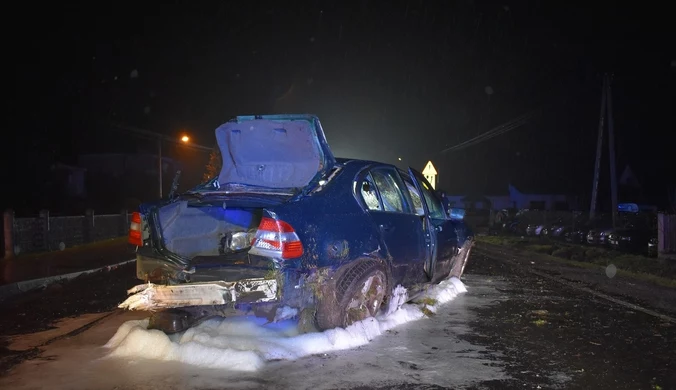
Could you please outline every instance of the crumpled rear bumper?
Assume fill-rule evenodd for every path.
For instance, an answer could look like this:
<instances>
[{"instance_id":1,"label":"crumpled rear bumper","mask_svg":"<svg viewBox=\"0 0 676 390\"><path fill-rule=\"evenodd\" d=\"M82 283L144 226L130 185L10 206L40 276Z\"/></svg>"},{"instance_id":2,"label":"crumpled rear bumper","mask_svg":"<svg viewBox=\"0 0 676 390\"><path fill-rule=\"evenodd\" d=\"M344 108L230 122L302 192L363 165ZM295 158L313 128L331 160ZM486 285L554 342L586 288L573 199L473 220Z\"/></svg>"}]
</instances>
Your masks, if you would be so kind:
<instances>
[{"instance_id":1,"label":"crumpled rear bumper","mask_svg":"<svg viewBox=\"0 0 676 390\"><path fill-rule=\"evenodd\" d=\"M227 282L223 281L209 282L188 283L173 285L162 285L150 283L135 286L127 291L130 296L117 307L124 309L152 311L171 308L212 305L222 305L230 303L252 303L273 302L278 299L278 281L274 279L257 278Z\"/></svg>"}]
</instances>

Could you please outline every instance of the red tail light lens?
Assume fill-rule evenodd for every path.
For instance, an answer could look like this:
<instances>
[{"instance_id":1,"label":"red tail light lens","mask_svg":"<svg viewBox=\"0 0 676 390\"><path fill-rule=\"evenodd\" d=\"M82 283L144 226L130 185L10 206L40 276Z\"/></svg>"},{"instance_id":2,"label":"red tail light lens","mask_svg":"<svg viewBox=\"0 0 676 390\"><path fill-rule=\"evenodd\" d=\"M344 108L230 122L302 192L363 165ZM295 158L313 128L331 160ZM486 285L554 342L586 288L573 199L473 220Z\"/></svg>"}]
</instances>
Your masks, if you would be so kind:
<instances>
[{"instance_id":1,"label":"red tail light lens","mask_svg":"<svg viewBox=\"0 0 676 390\"><path fill-rule=\"evenodd\" d=\"M252 245L252 248L249 253L264 256L282 259L290 259L300 257L303 253L303 246L298 236L292 226L283 221L271 218L265 217L261 220Z\"/></svg>"},{"instance_id":2,"label":"red tail light lens","mask_svg":"<svg viewBox=\"0 0 676 390\"><path fill-rule=\"evenodd\" d=\"M133 245L139 246L143 246L142 232L141 228L142 222L141 213L137 212L132 213L132 214L129 232L128 237L128 242Z\"/></svg>"}]
</instances>

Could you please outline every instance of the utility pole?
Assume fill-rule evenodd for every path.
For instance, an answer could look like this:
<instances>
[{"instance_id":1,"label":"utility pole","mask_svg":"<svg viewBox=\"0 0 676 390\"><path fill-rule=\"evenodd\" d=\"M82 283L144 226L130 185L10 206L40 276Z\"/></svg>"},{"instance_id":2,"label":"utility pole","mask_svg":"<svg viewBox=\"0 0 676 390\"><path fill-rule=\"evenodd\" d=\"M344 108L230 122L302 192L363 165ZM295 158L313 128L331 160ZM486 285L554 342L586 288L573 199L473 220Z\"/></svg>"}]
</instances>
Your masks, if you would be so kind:
<instances>
[{"instance_id":1,"label":"utility pole","mask_svg":"<svg viewBox=\"0 0 676 390\"><path fill-rule=\"evenodd\" d=\"M612 213L612 218L613 228L617 228L618 201L616 167L615 145L614 132L614 125L612 105L612 94L611 89L612 75L606 75L607 112L608 118L608 127L609 155L611 195Z\"/></svg>"},{"instance_id":2,"label":"utility pole","mask_svg":"<svg viewBox=\"0 0 676 390\"><path fill-rule=\"evenodd\" d=\"M590 209L590 219L595 217L597 203L603 140L603 131L606 115L608 118L608 130L610 175L612 214L613 227L617 226L617 185L615 153L614 124L612 110L611 75L604 74L603 80L601 110L599 120L596 155L592 192L592 197Z\"/></svg>"},{"instance_id":3,"label":"utility pole","mask_svg":"<svg viewBox=\"0 0 676 390\"><path fill-rule=\"evenodd\" d=\"M606 77L604 74L603 82L601 106L599 118L598 132L596 153L594 174L592 186L592 194L589 217L591 221L595 216L598 193L598 190L602 152L603 137L604 119L606 108Z\"/></svg>"}]
</instances>

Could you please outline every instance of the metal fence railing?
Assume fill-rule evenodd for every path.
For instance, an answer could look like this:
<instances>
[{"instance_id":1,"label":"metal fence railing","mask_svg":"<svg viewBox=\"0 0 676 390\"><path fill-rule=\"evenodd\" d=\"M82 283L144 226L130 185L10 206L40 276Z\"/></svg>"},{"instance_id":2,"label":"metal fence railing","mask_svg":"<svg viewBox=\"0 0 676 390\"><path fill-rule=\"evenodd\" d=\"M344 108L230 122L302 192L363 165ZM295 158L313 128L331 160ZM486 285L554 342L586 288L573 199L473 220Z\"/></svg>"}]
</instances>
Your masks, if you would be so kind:
<instances>
[{"instance_id":1,"label":"metal fence railing","mask_svg":"<svg viewBox=\"0 0 676 390\"><path fill-rule=\"evenodd\" d=\"M126 211L117 214L95 215L93 211L88 211L85 215L77 216L50 216L49 211L42 211L38 217L25 217L15 218L13 211L5 211L4 216L4 229L3 240L5 257L34 252L61 250L65 248L97 241L125 236L128 232L131 215Z\"/></svg>"}]
</instances>

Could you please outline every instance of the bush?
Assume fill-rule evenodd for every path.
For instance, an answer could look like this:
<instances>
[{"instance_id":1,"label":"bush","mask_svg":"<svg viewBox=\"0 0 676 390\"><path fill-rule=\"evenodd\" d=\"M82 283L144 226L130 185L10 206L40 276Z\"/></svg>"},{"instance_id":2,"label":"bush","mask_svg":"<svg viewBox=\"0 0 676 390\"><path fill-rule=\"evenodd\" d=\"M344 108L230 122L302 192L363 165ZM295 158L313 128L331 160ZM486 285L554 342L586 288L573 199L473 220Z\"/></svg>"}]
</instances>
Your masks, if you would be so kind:
<instances>
[{"instance_id":1,"label":"bush","mask_svg":"<svg viewBox=\"0 0 676 390\"><path fill-rule=\"evenodd\" d=\"M535 239L531 237L520 237L516 236L506 237L492 236L494 237L478 237L479 241L516 248L532 252L551 255L555 257L578 262L587 262L591 268L595 265L605 266L613 264L621 271L626 271L636 274L645 279L649 275L663 279L658 284L676 288L676 261L651 258L639 255L625 253L601 247L590 247L583 245L568 244L555 242L548 243L548 240Z\"/></svg>"},{"instance_id":2,"label":"bush","mask_svg":"<svg viewBox=\"0 0 676 390\"><path fill-rule=\"evenodd\" d=\"M587 260L586 256L585 255L585 248L583 247L573 246L575 247L571 247L572 251L571 258L571 260L579 261L583 261Z\"/></svg>"},{"instance_id":3,"label":"bush","mask_svg":"<svg viewBox=\"0 0 676 390\"><path fill-rule=\"evenodd\" d=\"M562 258L569 259L572 257L573 253L574 252L573 247L561 247L552 252L552 255L558 257Z\"/></svg>"},{"instance_id":4,"label":"bush","mask_svg":"<svg viewBox=\"0 0 676 390\"><path fill-rule=\"evenodd\" d=\"M596 259L603 257L610 257L608 251L601 248L590 248L585 251L585 258L591 261L593 261Z\"/></svg>"},{"instance_id":5,"label":"bush","mask_svg":"<svg viewBox=\"0 0 676 390\"><path fill-rule=\"evenodd\" d=\"M534 244L527 247L525 249L538 253L552 254L556 247L552 245Z\"/></svg>"}]
</instances>

